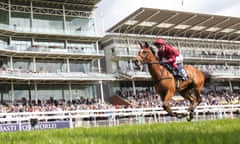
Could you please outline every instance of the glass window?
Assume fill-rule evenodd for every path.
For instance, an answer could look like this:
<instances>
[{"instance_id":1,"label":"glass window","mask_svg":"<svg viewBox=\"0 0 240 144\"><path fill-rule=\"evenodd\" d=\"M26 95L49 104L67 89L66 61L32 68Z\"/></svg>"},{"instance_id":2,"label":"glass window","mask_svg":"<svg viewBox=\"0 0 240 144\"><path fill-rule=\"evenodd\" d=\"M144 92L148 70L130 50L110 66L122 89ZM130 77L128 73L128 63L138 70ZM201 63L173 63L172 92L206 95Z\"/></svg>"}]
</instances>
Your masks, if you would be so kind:
<instances>
[{"instance_id":1,"label":"glass window","mask_svg":"<svg viewBox=\"0 0 240 144\"><path fill-rule=\"evenodd\" d=\"M0 69L5 70L9 68L10 68L10 59L9 58L4 56L0 56Z\"/></svg>"},{"instance_id":2,"label":"glass window","mask_svg":"<svg viewBox=\"0 0 240 144\"><path fill-rule=\"evenodd\" d=\"M32 71L32 60L30 59L14 58L13 59L13 68L16 70L18 70L22 72L28 72Z\"/></svg>"},{"instance_id":3,"label":"glass window","mask_svg":"<svg viewBox=\"0 0 240 144\"><path fill-rule=\"evenodd\" d=\"M71 86L72 88L72 97L73 101L75 99L83 99L87 100L86 99L90 100L97 97L96 92L96 86L94 85L79 85L75 84Z\"/></svg>"},{"instance_id":4,"label":"glass window","mask_svg":"<svg viewBox=\"0 0 240 144\"><path fill-rule=\"evenodd\" d=\"M43 60L37 59L36 62L36 71L39 72L45 72L54 73L61 72L65 72L67 71L66 64L64 61L65 60Z\"/></svg>"},{"instance_id":5,"label":"glass window","mask_svg":"<svg viewBox=\"0 0 240 144\"><path fill-rule=\"evenodd\" d=\"M33 85L23 84L14 84L14 101L15 101L19 104L23 104L23 99L27 100L31 100L29 99L33 100L35 99L34 88L33 90Z\"/></svg>"},{"instance_id":6,"label":"glass window","mask_svg":"<svg viewBox=\"0 0 240 144\"><path fill-rule=\"evenodd\" d=\"M39 84L38 86L37 84L38 94L38 99L41 100L48 100L52 98L55 100L60 100L65 99L65 100L69 98L69 90L68 85L60 84Z\"/></svg>"},{"instance_id":7,"label":"glass window","mask_svg":"<svg viewBox=\"0 0 240 144\"><path fill-rule=\"evenodd\" d=\"M30 14L28 13L20 13L12 12L11 17L12 15L11 19L11 23L13 27L14 30L21 30L26 31L31 29L29 29L30 27Z\"/></svg>"},{"instance_id":8,"label":"glass window","mask_svg":"<svg viewBox=\"0 0 240 144\"><path fill-rule=\"evenodd\" d=\"M62 41L53 41L39 40L35 40L34 45L45 47L52 48L64 48L64 42Z\"/></svg>"},{"instance_id":9,"label":"glass window","mask_svg":"<svg viewBox=\"0 0 240 144\"><path fill-rule=\"evenodd\" d=\"M33 25L34 29L37 29L38 31L45 32L51 32L53 30L63 30L63 18L60 16L56 16L44 15L34 14Z\"/></svg>"},{"instance_id":10,"label":"glass window","mask_svg":"<svg viewBox=\"0 0 240 144\"><path fill-rule=\"evenodd\" d=\"M131 65L129 60L121 60L118 62L118 66L119 70L123 71L127 72L125 71L130 71L131 69Z\"/></svg>"},{"instance_id":11,"label":"glass window","mask_svg":"<svg viewBox=\"0 0 240 144\"><path fill-rule=\"evenodd\" d=\"M86 73L91 71L91 62L89 61L70 61L70 65L69 63L70 67L70 72L82 72Z\"/></svg>"},{"instance_id":12,"label":"glass window","mask_svg":"<svg viewBox=\"0 0 240 144\"><path fill-rule=\"evenodd\" d=\"M11 42L11 46L12 46L14 50L21 51L27 51L28 49L31 45L31 40L17 39L13 39Z\"/></svg>"},{"instance_id":13,"label":"glass window","mask_svg":"<svg viewBox=\"0 0 240 144\"><path fill-rule=\"evenodd\" d=\"M4 102L11 103L12 96L11 93L11 85L9 84L0 84L1 90L0 88L1 98L1 102L3 102L6 103Z\"/></svg>"},{"instance_id":14,"label":"glass window","mask_svg":"<svg viewBox=\"0 0 240 144\"><path fill-rule=\"evenodd\" d=\"M14 84L14 101L18 103L18 104L22 104L23 100L24 99L28 101L29 100L35 101L35 99L42 100L51 100L49 99L58 100L66 100L66 101L70 100L70 93L68 84L38 84L37 87L37 98L35 92L34 85L32 84ZM90 85L74 84L70 87L72 88L71 93L72 91L72 100L82 99L86 100L90 100L94 98L99 98L96 91L97 90L96 85ZM5 85L0 84L1 89L0 90L1 97L0 98L1 102L9 103L10 104L12 100L11 85L9 84L3 84Z\"/></svg>"},{"instance_id":15,"label":"glass window","mask_svg":"<svg viewBox=\"0 0 240 144\"><path fill-rule=\"evenodd\" d=\"M72 52L80 52L87 53L96 52L95 45L96 44L90 43L79 43L69 42L68 44L68 48L72 50Z\"/></svg>"},{"instance_id":16,"label":"glass window","mask_svg":"<svg viewBox=\"0 0 240 144\"><path fill-rule=\"evenodd\" d=\"M3 24L9 25L9 16L8 11L0 10L0 23Z\"/></svg>"},{"instance_id":17,"label":"glass window","mask_svg":"<svg viewBox=\"0 0 240 144\"><path fill-rule=\"evenodd\" d=\"M95 31L94 20L92 19L73 17L66 17L66 31L74 32L79 33L90 34L94 34Z\"/></svg>"}]
</instances>

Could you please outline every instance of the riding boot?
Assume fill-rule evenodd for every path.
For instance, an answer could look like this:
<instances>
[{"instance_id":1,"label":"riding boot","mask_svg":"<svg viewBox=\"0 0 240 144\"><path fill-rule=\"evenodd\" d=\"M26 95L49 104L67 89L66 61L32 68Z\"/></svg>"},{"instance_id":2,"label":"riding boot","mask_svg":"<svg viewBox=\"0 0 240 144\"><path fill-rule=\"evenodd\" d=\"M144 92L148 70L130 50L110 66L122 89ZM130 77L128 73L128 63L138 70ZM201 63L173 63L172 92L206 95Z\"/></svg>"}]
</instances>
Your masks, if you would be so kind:
<instances>
[{"instance_id":1,"label":"riding boot","mask_svg":"<svg viewBox=\"0 0 240 144\"><path fill-rule=\"evenodd\" d=\"M174 77L178 76L178 72L177 69L173 69L172 72L172 73Z\"/></svg>"},{"instance_id":2,"label":"riding boot","mask_svg":"<svg viewBox=\"0 0 240 144\"><path fill-rule=\"evenodd\" d=\"M177 67L174 72L175 74L174 75L176 79L181 80L182 80L182 77L181 72Z\"/></svg>"},{"instance_id":3,"label":"riding boot","mask_svg":"<svg viewBox=\"0 0 240 144\"><path fill-rule=\"evenodd\" d=\"M189 79L188 78L188 77L185 70L183 70L185 69L180 67L178 68L177 69L177 75L180 79L184 81Z\"/></svg>"},{"instance_id":4,"label":"riding boot","mask_svg":"<svg viewBox=\"0 0 240 144\"><path fill-rule=\"evenodd\" d=\"M170 64L166 63L162 64L170 71L168 72L171 72L175 77L176 75L177 74L175 70Z\"/></svg>"},{"instance_id":5,"label":"riding boot","mask_svg":"<svg viewBox=\"0 0 240 144\"><path fill-rule=\"evenodd\" d=\"M180 71L182 71L183 77L184 80L188 80L188 76L184 68Z\"/></svg>"}]
</instances>

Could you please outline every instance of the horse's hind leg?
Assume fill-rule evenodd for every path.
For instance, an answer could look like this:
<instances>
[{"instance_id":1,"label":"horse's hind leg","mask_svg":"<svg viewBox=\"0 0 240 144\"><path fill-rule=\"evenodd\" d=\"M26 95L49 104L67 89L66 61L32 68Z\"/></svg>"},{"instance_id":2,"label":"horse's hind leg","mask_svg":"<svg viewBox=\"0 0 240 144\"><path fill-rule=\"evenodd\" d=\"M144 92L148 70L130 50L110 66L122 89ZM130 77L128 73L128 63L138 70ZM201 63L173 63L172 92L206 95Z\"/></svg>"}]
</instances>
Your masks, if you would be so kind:
<instances>
[{"instance_id":1,"label":"horse's hind leg","mask_svg":"<svg viewBox=\"0 0 240 144\"><path fill-rule=\"evenodd\" d=\"M202 102L201 91L202 87L199 87L194 89L194 94L196 98L197 103L196 103L195 107L196 107Z\"/></svg>"},{"instance_id":2,"label":"horse's hind leg","mask_svg":"<svg viewBox=\"0 0 240 144\"><path fill-rule=\"evenodd\" d=\"M193 118L195 106L196 104L195 103L195 99L191 94L191 90L187 89L188 90L184 90L179 92L182 96L188 100L189 100L190 103L188 111L189 111L189 117L188 121L191 121Z\"/></svg>"}]
</instances>

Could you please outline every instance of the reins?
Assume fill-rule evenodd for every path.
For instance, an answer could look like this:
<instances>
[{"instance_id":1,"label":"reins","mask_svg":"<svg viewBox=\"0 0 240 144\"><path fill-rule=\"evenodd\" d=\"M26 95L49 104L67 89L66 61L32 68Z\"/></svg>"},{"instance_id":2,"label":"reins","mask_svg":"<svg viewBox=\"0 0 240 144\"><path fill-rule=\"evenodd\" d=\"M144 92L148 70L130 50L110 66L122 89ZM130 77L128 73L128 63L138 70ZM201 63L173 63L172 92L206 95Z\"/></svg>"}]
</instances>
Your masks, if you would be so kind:
<instances>
[{"instance_id":1,"label":"reins","mask_svg":"<svg viewBox=\"0 0 240 144\"><path fill-rule=\"evenodd\" d=\"M145 57L147 57L149 53L147 53L147 54L143 56L144 55L140 55L140 57L144 60L142 64L151 64L149 65L156 64L164 64L162 62L156 61L158 62L154 61L155 62L151 61L147 61L146 62ZM173 79L170 77L166 77L162 78L152 81L156 84L157 84L161 81L167 79ZM161 73L161 77L162 77L162 71Z\"/></svg>"}]
</instances>

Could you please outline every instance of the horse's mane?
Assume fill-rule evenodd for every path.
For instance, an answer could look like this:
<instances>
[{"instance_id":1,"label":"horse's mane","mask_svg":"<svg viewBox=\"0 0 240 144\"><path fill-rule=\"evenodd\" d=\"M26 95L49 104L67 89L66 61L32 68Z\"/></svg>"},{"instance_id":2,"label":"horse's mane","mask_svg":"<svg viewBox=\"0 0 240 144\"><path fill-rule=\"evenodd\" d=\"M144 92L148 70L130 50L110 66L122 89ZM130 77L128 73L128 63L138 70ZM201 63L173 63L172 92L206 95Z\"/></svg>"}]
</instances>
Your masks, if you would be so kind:
<instances>
[{"instance_id":1,"label":"horse's mane","mask_svg":"<svg viewBox=\"0 0 240 144\"><path fill-rule=\"evenodd\" d=\"M149 47L155 57L155 52L153 48L154 47L149 46L151 47Z\"/></svg>"},{"instance_id":2,"label":"horse's mane","mask_svg":"<svg viewBox=\"0 0 240 144\"><path fill-rule=\"evenodd\" d=\"M153 48L154 47L148 46L150 45L146 42L144 43L145 47L145 48L149 48L155 57L155 52Z\"/></svg>"}]
</instances>

